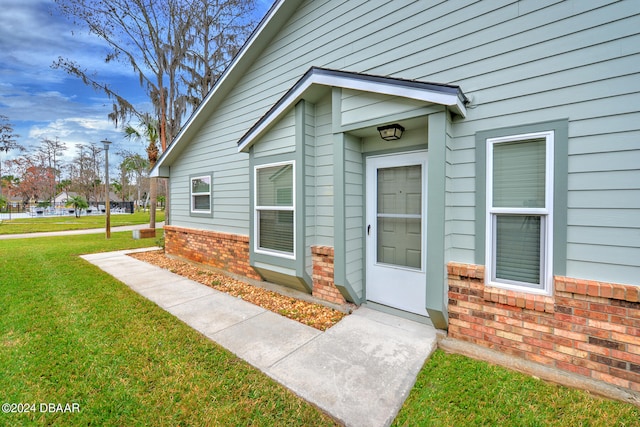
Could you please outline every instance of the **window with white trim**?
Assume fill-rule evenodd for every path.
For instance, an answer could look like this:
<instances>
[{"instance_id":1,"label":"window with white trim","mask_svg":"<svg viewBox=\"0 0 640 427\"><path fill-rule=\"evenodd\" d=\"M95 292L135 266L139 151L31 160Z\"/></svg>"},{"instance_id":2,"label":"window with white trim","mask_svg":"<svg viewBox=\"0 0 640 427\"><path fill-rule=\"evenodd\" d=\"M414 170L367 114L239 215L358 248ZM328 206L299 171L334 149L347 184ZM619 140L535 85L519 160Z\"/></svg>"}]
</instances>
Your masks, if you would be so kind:
<instances>
[{"instance_id":1,"label":"window with white trim","mask_svg":"<svg viewBox=\"0 0 640 427\"><path fill-rule=\"evenodd\" d=\"M254 199L255 209L255 251L264 252L275 255L291 258L295 256L294 250L295 244L295 209L294 162L288 162L256 166L255 171Z\"/></svg>"},{"instance_id":2,"label":"window with white trim","mask_svg":"<svg viewBox=\"0 0 640 427\"><path fill-rule=\"evenodd\" d=\"M552 279L553 181L554 132L542 132L521 135L487 139L486 204L487 208L486 225L486 276L488 284L500 287L546 294L550 292Z\"/></svg>"},{"instance_id":3,"label":"window with white trim","mask_svg":"<svg viewBox=\"0 0 640 427\"><path fill-rule=\"evenodd\" d=\"M211 176L209 175L190 177L191 213L198 214L211 214Z\"/></svg>"}]
</instances>

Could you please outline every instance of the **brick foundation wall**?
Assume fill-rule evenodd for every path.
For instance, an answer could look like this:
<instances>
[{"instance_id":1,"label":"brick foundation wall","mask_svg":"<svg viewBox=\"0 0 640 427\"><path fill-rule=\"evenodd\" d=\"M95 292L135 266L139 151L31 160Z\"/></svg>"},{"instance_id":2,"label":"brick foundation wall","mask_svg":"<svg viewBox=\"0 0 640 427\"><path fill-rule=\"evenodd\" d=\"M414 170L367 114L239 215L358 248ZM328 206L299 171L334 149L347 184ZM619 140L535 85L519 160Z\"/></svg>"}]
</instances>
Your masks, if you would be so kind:
<instances>
[{"instance_id":1,"label":"brick foundation wall","mask_svg":"<svg viewBox=\"0 0 640 427\"><path fill-rule=\"evenodd\" d=\"M346 301L340 292L336 287L334 283L334 248L326 246L311 246L313 270L312 278L313 282L313 296L327 301L343 305Z\"/></svg>"},{"instance_id":2,"label":"brick foundation wall","mask_svg":"<svg viewBox=\"0 0 640 427\"><path fill-rule=\"evenodd\" d=\"M165 253L207 265L256 280L262 280L260 275L250 266L249 255L249 237L247 236L173 226L165 226ZM332 247L322 246L312 246L313 275L313 296L337 304L343 304L347 302L334 284L334 251Z\"/></svg>"},{"instance_id":3,"label":"brick foundation wall","mask_svg":"<svg viewBox=\"0 0 640 427\"><path fill-rule=\"evenodd\" d=\"M500 352L601 381L640 393L640 287L592 281L555 276L554 296L539 296L484 286L484 266L450 263L448 267L449 301L449 337L474 343Z\"/></svg>"},{"instance_id":4,"label":"brick foundation wall","mask_svg":"<svg viewBox=\"0 0 640 427\"><path fill-rule=\"evenodd\" d=\"M254 279L261 280L261 278L250 265L249 258L249 237L240 235L172 226L165 226L165 250L167 254L173 255Z\"/></svg>"}]
</instances>

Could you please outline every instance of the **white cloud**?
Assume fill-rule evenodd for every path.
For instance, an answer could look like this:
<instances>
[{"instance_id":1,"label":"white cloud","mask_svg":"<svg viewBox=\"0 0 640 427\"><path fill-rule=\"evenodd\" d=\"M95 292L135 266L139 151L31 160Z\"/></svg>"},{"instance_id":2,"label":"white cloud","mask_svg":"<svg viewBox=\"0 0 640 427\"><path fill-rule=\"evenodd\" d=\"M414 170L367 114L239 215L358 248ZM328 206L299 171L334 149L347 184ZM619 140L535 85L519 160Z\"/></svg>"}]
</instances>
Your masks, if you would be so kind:
<instances>
[{"instance_id":1,"label":"white cloud","mask_svg":"<svg viewBox=\"0 0 640 427\"><path fill-rule=\"evenodd\" d=\"M101 116L85 116L81 117L70 117L56 120L40 125L33 125L28 130L28 136L27 140L31 141L31 147L33 151L40 143L42 139L53 139L57 138L67 146L66 152L62 157L62 161L70 161L77 155L79 146L85 146L93 143L101 146L100 141L107 139L114 143L112 150L115 154L121 150L126 149L133 152L144 153L144 148L143 144L127 140L121 130L115 129L113 123Z\"/></svg>"},{"instance_id":2,"label":"white cloud","mask_svg":"<svg viewBox=\"0 0 640 427\"><path fill-rule=\"evenodd\" d=\"M106 51L104 43L94 36L80 32L65 18L56 13L54 3L50 0L2 0L0 11L0 100L0 114L8 117L19 137L18 142L24 146L33 148L38 146L43 138L53 139L58 138L69 146L68 157L75 156L75 145L99 141L107 137L117 143L123 137L106 116L112 111L112 101L105 96L84 85L79 79L51 66L58 57L67 57L89 68L98 70L99 78L108 82L110 86L124 88L131 97L130 102L147 102L137 83L137 78L119 64L105 64L103 58ZM10 152L8 157L19 155Z\"/></svg>"},{"instance_id":3,"label":"white cloud","mask_svg":"<svg viewBox=\"0 0 640 427\"><path fill-rule=\"evenodd\" d=\"M69 58L91 71L95 71L99 81L105 81L111 87L127 95L127 99L137 105L140 111L152 111L149 101L140 88L137 76L132 73L130 67L114 62L107 64L103 60L107 50L105 43L95 36L81 31L55 10L56 6L52 0L0 0L0 114L8 117L16 133L20 135L18 142L25 146L34 147L38 146L42 138L54 139L58 138L69 146L68 157L75 156L75 146L79 144L97 143L106 137L114 142L114 152L127 146L138 152L144 152L144 143L125 141L121 131L116 129L106 116L112 111L112 100L86 86L78 79L51 67L58 57ZM257 14L264 15L274 0L257 0Z\"/></svg>"}]
</instances>

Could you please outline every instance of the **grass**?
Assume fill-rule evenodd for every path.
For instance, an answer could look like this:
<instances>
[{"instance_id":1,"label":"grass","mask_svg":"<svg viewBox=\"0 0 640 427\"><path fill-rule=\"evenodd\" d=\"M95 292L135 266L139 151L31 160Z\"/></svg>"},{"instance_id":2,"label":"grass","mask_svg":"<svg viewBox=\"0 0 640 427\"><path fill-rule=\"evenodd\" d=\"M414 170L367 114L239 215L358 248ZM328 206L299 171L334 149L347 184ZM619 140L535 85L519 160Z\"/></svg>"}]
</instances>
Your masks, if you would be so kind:
<instances>
[{"instance_id":1,"label":"grass","mask_svg":"<svg viewBox=\"0 0 640 427\"><path fill-rule=\"evenodd\" d=\"M153 240L133 240L130 233L113 233L110 240L90 235L0 241L0 403L35 403L78 404L81 413L0 413L0 425L98 425L102 426L165 425L332 425L333 421L312 406L229 352L218 346L100 270L79 258L79 254L153 245Z\"/></svg>"},{"instance_id":2,"label":"grass","mask_svg":"<svg viewBox=\"0 0 640 427\"><path fill-rule=\"evenodd\" d=\"M399 426L569 426L640 426L640 408L633 405L592 396L585 392L548 383L532 377L459 355L445 353L438 349L427 362L418 377L415 385L393 424Z\"/></svg>"},{"instance_id":3,"label":"grass","mask_svg":"<svg viewBox=\"0 0 640 427\"><path fill-rule=\"evenodd\" d=\"M147 246L156 243L151 239L133 240L130 233L113 233L111 239L90 235L0 241L0 403L34 403L77 404L81 413L0 413L0 425L99 425L103 426L140 425L293 425L332 425L333 421L249 365L207 339L97 268L79 258L80 254ZM458 355L447 354L438 350L426 363L393 425L400 426L473 426L495 425L526 426L640 426L640 409L631 405L594 397L585 392L549 384L531 377Z\"/></svg>"},{"instance_id":4,"label":"grass","mask_svg":"<svg viewBox=\"0 0 640 427\"><path fill-rule=\"evenodd\" d=\"M105 215L86 215L79 218L72 216L59 216L28 218L22 218L9 220L3 219L0 225L0 235L5 234L16 234L70 230L100 228L105 228ZM138 212L131 214L111 214L111 227L131 225L144 224L149 222L149 212ZM164 221L164 211L157 211L156 220L158 222Z\"/></svg>"}]
</instances>

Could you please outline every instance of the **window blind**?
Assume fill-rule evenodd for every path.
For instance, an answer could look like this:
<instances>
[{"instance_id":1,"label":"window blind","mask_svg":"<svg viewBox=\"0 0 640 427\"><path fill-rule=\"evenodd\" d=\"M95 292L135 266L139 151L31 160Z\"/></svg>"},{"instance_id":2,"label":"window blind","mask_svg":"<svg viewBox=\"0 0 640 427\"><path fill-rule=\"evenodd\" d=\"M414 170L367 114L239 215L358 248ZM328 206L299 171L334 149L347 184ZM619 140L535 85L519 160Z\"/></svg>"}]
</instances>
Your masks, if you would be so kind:
<instances>
[{"instance_id":1,"label":"window blind","mask_svg":"<svg viewBox=\"0 0 640 427\"><path fill-rule=\"evenodd\" d=\"M545 169L546 157L545 153L546 143L544 139L495 144L493 151L493 207L504 207L517 208L521 207L540 208L545 208Z\"/></svg>"},{"instance_id":2,"label":"window blind","mask_svg":"<svg viewBox=\"0 0 640 427\"><path fill-rule=\"evenodd\" d=\"M541 216L517 215L496 215L495 264L495 278L505 280L526 283L537 287L541 282L540 278L541 264L541 236L542 220Z\"/></svg>"}]
</instances>

